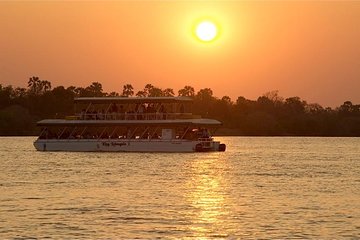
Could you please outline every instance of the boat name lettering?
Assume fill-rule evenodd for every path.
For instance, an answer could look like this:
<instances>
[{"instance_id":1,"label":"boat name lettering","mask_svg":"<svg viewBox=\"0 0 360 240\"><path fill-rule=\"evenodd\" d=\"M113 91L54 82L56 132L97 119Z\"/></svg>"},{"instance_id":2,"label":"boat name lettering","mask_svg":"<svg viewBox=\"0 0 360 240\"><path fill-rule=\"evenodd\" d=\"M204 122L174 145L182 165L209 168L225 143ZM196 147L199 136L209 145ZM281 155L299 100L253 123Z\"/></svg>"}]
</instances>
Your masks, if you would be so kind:
<instances>
[{"instance_id":1,"label":"boat name lettering","mask_svg":"<svg viewBox=\"0 0 360 240\"><path fill-rule=\"evenodd\" d=\"M125 146L128 144L124 142L103 142L102 145L105 146L111 146L109 145L114 146Z\"/></svg>"}]
</instances>

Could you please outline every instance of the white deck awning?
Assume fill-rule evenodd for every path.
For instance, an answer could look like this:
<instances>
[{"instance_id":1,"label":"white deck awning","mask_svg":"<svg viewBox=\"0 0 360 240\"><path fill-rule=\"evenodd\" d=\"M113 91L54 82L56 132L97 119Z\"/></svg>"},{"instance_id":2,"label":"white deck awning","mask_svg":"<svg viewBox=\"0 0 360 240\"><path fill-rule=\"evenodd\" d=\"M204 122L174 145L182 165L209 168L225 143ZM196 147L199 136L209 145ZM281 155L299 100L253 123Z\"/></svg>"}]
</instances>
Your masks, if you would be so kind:
<instances>
[{"instance_id":1,"label":"white deck awning","mask_svg":"<svg viewBox=\"0 0 360 240\"><path fill-rule=\"evenodd\" d=\"M75 98L74 101L76 103L82 103L103 104L107 104L112 103L125 104L136 103L134 104L151 103L180 103L191 102L194 100L190 97L186 97L181 96L177 97L83 97Z\"/></svg>"},{"instance_id":2,"label":"white deck awning","mask_svg":"<svg viewBox=\"0 0 360 240\"><path fill-rule=\"evenodd\" d=\"M54 119L47 119L37 122L37 126L100 126L98 127L105 126L103 127L110 126L137 126L141 125L143 126L148 125L169 126L186 125L205 126L203 127L210 126L218 126L222 124L221 122L213 119L205 119L188 119L166 120L76 120Z\"/></svg>"}]
</instances>

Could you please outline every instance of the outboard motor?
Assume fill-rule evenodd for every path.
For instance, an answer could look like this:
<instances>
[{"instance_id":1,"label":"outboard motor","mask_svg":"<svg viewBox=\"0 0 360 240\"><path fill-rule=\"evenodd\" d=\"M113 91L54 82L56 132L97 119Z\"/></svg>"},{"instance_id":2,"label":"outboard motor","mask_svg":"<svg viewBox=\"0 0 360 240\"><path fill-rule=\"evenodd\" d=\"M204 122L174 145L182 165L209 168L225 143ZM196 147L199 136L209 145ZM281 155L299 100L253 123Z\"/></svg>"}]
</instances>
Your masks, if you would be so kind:
<instances>
[{"instance_id":1,"label":"outboard motor","mask_svg":"<svg viewBox=\"0 0 360 240\"><path fill-rule=\"evenodd\" d=\"M226 145L224 144L220 144L219 147L218 151L224 152L226 149Z\"/></svg>"}]
</instances>

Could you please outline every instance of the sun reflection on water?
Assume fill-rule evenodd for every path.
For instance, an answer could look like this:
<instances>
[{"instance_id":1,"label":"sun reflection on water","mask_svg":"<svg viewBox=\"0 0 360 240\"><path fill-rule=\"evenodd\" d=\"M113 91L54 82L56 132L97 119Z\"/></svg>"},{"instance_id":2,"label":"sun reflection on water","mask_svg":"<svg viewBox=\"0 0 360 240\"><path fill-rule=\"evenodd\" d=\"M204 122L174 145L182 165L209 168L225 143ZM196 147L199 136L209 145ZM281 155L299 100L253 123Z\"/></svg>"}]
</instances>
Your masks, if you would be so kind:
<instances>
[{"instance_id":1,"label":"sun reflection on water","mask_svg":"<svg viewBox=\"0 0 360 240\"><path fill-rule=\"evenodd\" d=\"M229 208L230 204L229 203L228 182L225 177L226 172L227 170L226 161L222 160L216 155L205 159L197 159L191 162L189 180L187 183L187 187L188 191L186 196L193 210L192 223L190 227L190 230L193 235L198 238L205 238L213 236L222 237L228 237L228 234L225 229L226 221L230 213Z\"/></svg>"}]
</instances>

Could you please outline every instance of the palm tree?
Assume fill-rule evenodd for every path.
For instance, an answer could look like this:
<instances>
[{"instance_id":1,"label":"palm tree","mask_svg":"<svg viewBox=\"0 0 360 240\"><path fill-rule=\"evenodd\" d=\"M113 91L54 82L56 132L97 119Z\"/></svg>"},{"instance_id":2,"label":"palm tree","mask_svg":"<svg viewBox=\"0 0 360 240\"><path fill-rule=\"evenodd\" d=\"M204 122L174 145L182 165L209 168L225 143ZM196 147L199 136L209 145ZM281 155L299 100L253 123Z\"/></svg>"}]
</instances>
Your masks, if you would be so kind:
<instances>
[{"instance_id":1,"label":"palm tree","mask_svg":"<svg viewBox=\"0 0 360 240\"><path fill-rule=\"evenodd\" d=\"M102 84L98 82L93 82L91 85L86 88L86 90L90 92L90 94L94 97L100 97L104 95L102 87Z\"/></svg>"},{"instance_id":2,"label":"palm tree","mask_svg":"<svg viewBox=\"0 0 360 240\"><path fill-rule=\"evenodd\" d=\"M115 92L111 92L106 95L110 97L115 97L119 96L119 93Z\"/></svg>"},{"instance_id":3,"label":"palm tree","mask_svg":"<svg viewBox=\"0 0 360 240\"><path fill-rule=\"evenodd\" d=\"M147 95L147 93L143 91L138 91L136 94L136 96L141 97L146 97Z\"/></svg>"},{"instance_id":4,"label":"palm tree","mask_svg":"<svg viewBox=\"0 0 360 240\"><path fill-rule=\"evenodd\" d=\"M163 96L163 92L160 88L154 87L153 87L149 90L148 95L150 97L159 97Z\"/></svg>"},{"instance_id":5,"label":"palm tree","mask_svg":"<svg viewBox=\"0 0 360 240\"><path fill-rule=\"evenodd\" d=\"M130 84L125 84L123 87L123 89L122 96L129 97L129 96L133 96L134 94L134 89L132 85Z\"/></svg>"},{"instance_id":6,"label":"palm tree","mask_svg":"<svg viewBox=\"0 0 360 240\"><path fill-rule=\"evenodd\" d=\"M178 96L185 96L194 97L195 95L195 91L193 87L189 86L185 86L184 88L179 90L178 92Z\"/></svg>"},{"instance_id":7,"label":"palm tree","mask_svg":"<svg viewBox=\"0 0 360 240\"><path fill-rule=\"evenodd\" d=\"M209 88L205 88L200 90L199 91L196 96L199 100L205 101L209 101L215 98L213 96L213 91Z\"/></svg>"},{"instance_id":8,"label":"palm tree","mask_svg":"<svg viewBox=\"0 0 360 240\"><path fill-rule=\"evenodd\" d=\"M163 90L163 95L167 97L173 97L175 95L173 89L169 88L165 88L167 89Z\"/></svg>"},{"instance_id":9,"label":"palm tree","mask_svg":"<svg viewBox=\"0 0 360 240\"><path fill-rule=\"evenodd\" d=\"M41 92L46 92L51 90L51 82L47 81L48 80L44 80L40 82L41 90Z\"/></svg>"},{"instance_id":10,"label":"palm tree","mask_svg":"<svg viewBox=\"0 0 360 240\"><path fill-rule=\"evenodd\" d=\"M32 76L34 77L30 77L28 83L28 90L30 94L36 95L40 94L40 90L41 90L40 88L41 82L39 78L40 77L38 77Z\"/></svg>"}]
</instances>

